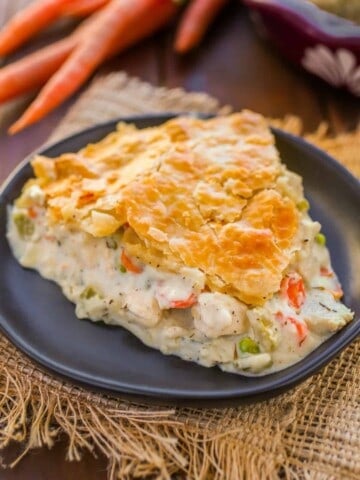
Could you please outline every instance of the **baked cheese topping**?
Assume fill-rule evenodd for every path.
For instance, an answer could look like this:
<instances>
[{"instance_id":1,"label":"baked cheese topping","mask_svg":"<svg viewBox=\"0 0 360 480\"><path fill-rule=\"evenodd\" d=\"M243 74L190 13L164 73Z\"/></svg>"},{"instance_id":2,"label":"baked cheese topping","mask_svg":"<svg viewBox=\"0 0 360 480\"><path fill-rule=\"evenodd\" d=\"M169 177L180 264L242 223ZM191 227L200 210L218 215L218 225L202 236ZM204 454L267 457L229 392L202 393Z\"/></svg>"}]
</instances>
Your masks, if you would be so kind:
<instances>
[{"instance_id":1,"label":"baked cheese topping","mask_svg":"<svg viewBox=\"0 0 360 480\"><path fill-rule=\"evenodd\" d=\"M66 154L56 159L36 158L33 163L36 176L25 185L22 195L9 210L8 238L15 255L23 266L36 269L45 277L60 285L65 296L75 304L78 317L125 327L150 346L206 366L218 365L222 370L251 375L271 373L297 362L352 319L353 313L339 301L342 295L340 284L332 268L320 225L309 217L300 177L286 169L280 162L272 136L261 117L250 112L205 121L185 117L172 120L159 127L141 130L125 125L96 145L91 145L76 154Z\"/></svg>"}]
</instances>

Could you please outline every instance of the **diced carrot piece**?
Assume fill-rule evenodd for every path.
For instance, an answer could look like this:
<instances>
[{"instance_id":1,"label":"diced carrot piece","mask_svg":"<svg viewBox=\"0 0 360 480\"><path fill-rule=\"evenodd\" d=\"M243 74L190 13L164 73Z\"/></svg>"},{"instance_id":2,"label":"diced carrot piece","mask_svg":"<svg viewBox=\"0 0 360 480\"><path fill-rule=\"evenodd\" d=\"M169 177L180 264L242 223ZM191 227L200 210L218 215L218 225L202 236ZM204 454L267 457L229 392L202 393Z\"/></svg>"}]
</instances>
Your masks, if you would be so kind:
<instances>
[{"instance_id":1,"label":"diced carrot piece","mask_svg":"<svg viewBox=\"0 0 360 480\"><path fill-rule=\"evenodd\" d=\"M304 283L302 278L299 274L294 272L283 279L281 285L281 290L282 294L286 297L290 306L296 309L301 308L305 301L306 295Z\"/></svg>"},{"instance_id":2,"label":"diced carrot piece","mask_svg":"<svg viewBox=\"0 0 360 480\"><path fill-rule=\"evenodd\" d=\"M195 294L193 292L187 299L183 300L175 300L170 303L170 308L179 309L184 309L188 308L192 306L197 302L197 298Z\"/></svg>"},{"instance_id":3,"label":"diced carrot piece","mask_svg":"<svg viewBox=\"0 0 360 480\"><path fill-rule=\"evenodd\" d=\"M296 329L299 340L299 345L301 345L306 338L308 334L308 329L307 325L303 322L301 322L291 317L289 317L289 320L292 322Z\"/></svg>"},{"instance_id":4,"label":"diced carrot piece","mask_svg":"<svg viewBox=\"0 0 360 480\"><path fill-rule=\"evenodd\" d=\"M32 206L28 208L28 215L31 219L35 219L37 216L38 215L36 209Z\"/></svg>"},{"instance_id":5,"label":"diced carrot piece","mask_svg":"<svg viewBox=\"0 0 360 480\"><path fill-rule=\"evenodd\" d=\"M299 341L299 345L301 345L307 337L308 335L308 328L305 322L303 322L295 318L290 316L286 316L281 312L280 311L276 313L276 317L279 322L283 325L287 322L289 322L295 326L297 334Z\"/></svg>"},{"instance_id":6,"label":"diced carrot piece","mask_svg":"<svg viewBox=\"0 0 360 480\"><path fill-rule=\"evenodd\" d=\"M126 254L124 250L122 250L121 258L121 262L124 267L125 267L127 271L138 274L142 272L143 271L142 267L135 265L131 260Z\"/></svg>"}]
</instances>

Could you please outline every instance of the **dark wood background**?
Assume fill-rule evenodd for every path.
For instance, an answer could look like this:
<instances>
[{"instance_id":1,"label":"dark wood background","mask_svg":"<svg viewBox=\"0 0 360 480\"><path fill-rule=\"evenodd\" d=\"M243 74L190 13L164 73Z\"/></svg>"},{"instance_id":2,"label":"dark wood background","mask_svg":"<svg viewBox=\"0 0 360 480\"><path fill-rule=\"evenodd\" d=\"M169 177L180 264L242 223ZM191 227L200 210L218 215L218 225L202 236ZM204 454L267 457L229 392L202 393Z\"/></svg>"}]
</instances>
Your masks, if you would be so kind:
<instances>
[{"instance_id":1,"label":"dark wood background","mask_svg":"<svg viewBox=\"0 0 360 480\"><path fill-rule=\"evenodd\" d=\"M360 119L360 100L343 91L336 90L283 60L272 47L257 37L249 20L246 9L237 2L233 2L218 19L200 48L195 52L182 58L174 55L172 48L173 36L171 28L146 41L113 60L105 66L104 70L124 70L156 85L171 87L181 86L188 90L205 91L217 97L221 102L233 105L237 109L248 107L268 116L281 117L288 113L296 114L302 118L306 131L314 130L321 121L327 121L334 133L349 130L355 127ZM106 480L106 460L100 456L96 460L89 454L85 454L82 463L70 463L65 461L66 440L59 438L59 443L50 451L44 448L30 453L12 470L0 470L0 480L71 480ZM13 137L7 136L6 129L24 107L26 100L0 108L0 181L4 180L13 168L27 155L44 142L69 107L77 98L73 98L41 122ZM63 35L67 31L60 29L44 34L21 51L20 56ZM21 451L22 446L13 445L4 452L5 461L9 461ZM4 3L0 0L0 19Z\"/></svg>"}]
</instances>

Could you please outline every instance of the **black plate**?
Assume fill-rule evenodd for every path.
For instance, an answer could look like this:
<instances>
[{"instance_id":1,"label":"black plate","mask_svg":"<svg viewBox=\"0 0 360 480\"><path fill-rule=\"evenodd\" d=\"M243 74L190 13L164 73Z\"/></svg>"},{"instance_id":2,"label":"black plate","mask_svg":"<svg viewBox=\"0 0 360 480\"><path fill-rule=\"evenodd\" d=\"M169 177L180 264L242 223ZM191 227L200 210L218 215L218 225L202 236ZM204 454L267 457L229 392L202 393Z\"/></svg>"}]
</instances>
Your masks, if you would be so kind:
<instances>
[{"instance_id":1,"label":"black plate","mask_svg":"<svg viewBox=\"0 0 360 480\"><path fill-rule=\"evenodd\" d=\"M356 312L356 319L299 363L285 370L264 377L250 378L224 373L217 368L204 368L171 356L165 356L145 346L126 330L76 319L74 312L74 306L64 298L58 286L51 282L43 279L34 271L23 269L13 258L5 237L6 227L6 207L17 197L24 182L32 174L28 161L19 166L4 186L0 196L0 256L1 260L0 281L1 302L0 307L0 326L5 335L24 352L42 365L61 375L91 387L133 395L171 400L214 401L237 399L251 400L271 396L300 382L326 364L358 335L360 327L360 253L359 249L360 229L360 183L343 168L324 153L298 138L274 129L277 144L283 160L290 168L303 176L306 193L312 206L311 215L322 223L332 255L333 265L341 280L345 293L344 302ZM114 129L116 122L112 121L89 129L44 149L42 153L52 157L68 151L76 151L88 143L97 141ZM141 128L159 124L168 119L168 115L127 119Z\"/></svg>"}]
</instances>

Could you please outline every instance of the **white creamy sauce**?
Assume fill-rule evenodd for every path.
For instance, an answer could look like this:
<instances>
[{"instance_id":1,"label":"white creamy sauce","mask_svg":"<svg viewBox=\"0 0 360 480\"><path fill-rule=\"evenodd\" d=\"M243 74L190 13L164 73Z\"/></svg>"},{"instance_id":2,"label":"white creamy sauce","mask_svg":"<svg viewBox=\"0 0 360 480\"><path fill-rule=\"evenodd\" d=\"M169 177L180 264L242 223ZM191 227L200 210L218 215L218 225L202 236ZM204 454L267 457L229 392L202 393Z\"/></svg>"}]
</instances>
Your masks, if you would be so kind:
<instances>
[{"instance_id":1,"label":"white creamy sauce","mask_svg":"<svg viewBox=\"0 0 360 480\"><path fill-rule=\"evenodd\" d=\"M332 292L339 288L337 279L331 268L329 257L325 247L317 244L314 240L320 226L305 215L300 234L301 241L307 240L294 254L294 261L291 267L303 277L306 287L306 296L300 309L290 305L288 299L280 292L261 307L251 308L229 295L205 291L205 278L201 270L186 267L175 273L165 271L150 265L143 265L135 258L130 259L139 272L126 271L121 259L123 250L120 233L108 238L95 238L84 232L69 230L69 226L49 225L44 215L43 196L40 187L30 187L28 196L35 205L30 216L28 210L14 207L9 211L8 239L16 257L24 267L35 268L44 277L52 280L60 285L65 296L76 305L76 313L78 317L125 327L142 340L146 345L154 347L167 354L174 354L205 366L218 365L222 370L249 375L263 375L286 367L297 362L312 351L332 334L352 319L350 310L334 298Z\"/></svg>"}]
</instances>

